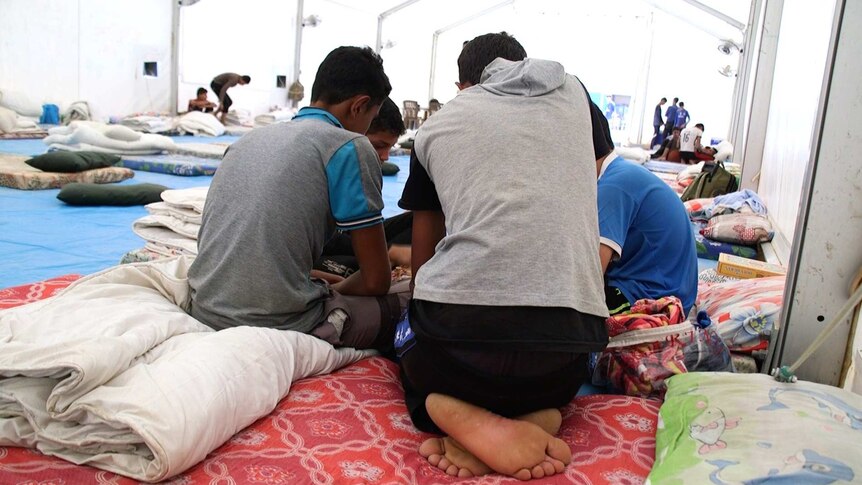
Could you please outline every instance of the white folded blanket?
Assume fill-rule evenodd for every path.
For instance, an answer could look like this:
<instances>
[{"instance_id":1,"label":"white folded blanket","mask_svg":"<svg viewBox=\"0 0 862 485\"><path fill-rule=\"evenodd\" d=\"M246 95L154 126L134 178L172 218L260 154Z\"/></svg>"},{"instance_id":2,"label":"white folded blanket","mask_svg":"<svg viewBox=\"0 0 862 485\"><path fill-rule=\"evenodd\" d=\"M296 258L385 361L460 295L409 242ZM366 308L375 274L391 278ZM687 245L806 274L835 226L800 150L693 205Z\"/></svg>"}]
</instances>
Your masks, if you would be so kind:
<instances>
[{"instance_id":1,"label":"white folded blanket","mask_svg":"<svg viewBox=\"0 0 862 485\"><path fill-rule=\"evenodd\" d=\"M199 136L219 136L225 133L225 127L214 115L197 111L191 111L178 118L176 125L177 130L182 134L189 134Z\"/></svg>"},{"instance_id":2,"label":"white folded blanket","mask_svg":"<svg viewBox=\"0 0 862 485\"><path fill-rule=\"evenodd\" d=\"M0 426L0 445L27 447L80 464L85 464L147 482L164 480L187 470L240 430L272 411L297 379L332 372L370 354L352 349L336 349L322 340L301 333L254 327L238 327L216 332L187 315L191 296L186 275L192 260L184 257L122 265L79 280L55 297L0 312Z\"/></svg>"},{"instance_id":3,"label":"white folded blanket","mask_svg":"<svg viewBox=\"0 0 862 485\"><path fill-rule=\"evenodd\" d=\"M264 126L277 123L290 121L295 115L297 111L287 108L259 115L254 118L254 122L255 126Z\"/></svg>"},{"instance_id":4,"label":"white folded blanket","mask_svg":"<svg viewBox=\"0 0 862 485\"><path fill-rule=\"evenodd\" d=\"M193 256L197 256L197 240L187 235L181 234L166 225L164 221L152 215L148 215L134 221L132 225L132 231L138 236L145 240L148 244L152 244L171 252L170 254L180 254Z\"/></svg>"},{"instance_id":5,"label":"white folded blanket","mask_svg":"<svg viewBox=\"0 0 862 485\"><path fill-rule=\"evenodd\" d=\"M173 206L165 202L157 202L146 205L145 207L150 214L170 216L186 222L201 224L202 220L202 214L192 209Z\"/></svg>"},{"instance_id":6,"label":"white folded blanket","mask_svg":"<svg viewBox=\"0 0 862 485\"><path fill-rule=\"evenodd\" d=\"M161 196L163 201L174 207L191 209L198 213L202 213L206 199L209 187L192 187L194 188L167 190L162 192Z\"/></svg>"},{"instance_id":7,"label":"white folded blanket","mask_svg":"<svg viewBox=\"0 0 862 485\"><path fill-rule=\"evenodd\" d=\"M120 122L121 125L126 126L136 131L147 133L162 133L174 130L176 121L173 117L167 116L137 115L124 117Z\"/></svg>"}]
</instances>

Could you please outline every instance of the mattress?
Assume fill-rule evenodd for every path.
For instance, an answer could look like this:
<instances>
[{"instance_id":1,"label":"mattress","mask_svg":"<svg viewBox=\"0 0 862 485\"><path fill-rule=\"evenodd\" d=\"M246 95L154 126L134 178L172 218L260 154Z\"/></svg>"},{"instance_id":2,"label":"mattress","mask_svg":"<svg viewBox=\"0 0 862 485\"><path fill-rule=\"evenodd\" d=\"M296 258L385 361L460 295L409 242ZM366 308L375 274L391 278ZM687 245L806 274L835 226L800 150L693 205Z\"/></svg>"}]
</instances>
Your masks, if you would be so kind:
<instances>
[{"instance_id":1,"label":"mattress","mask_svg":"<svg viewBox=\"0 0 862 485\"><path fill-rule=\"evenodd\" d=\"M114 166L124 167L135 170L183 176L190 176L213 175L220 164L220 160L212 158L202 158L197 156L184 154L164 154L158 155L123 156L121 161Z\"/></svg>"},{"instance_id":2,"label":"mattress","mask_svg":"<svg viewBox=\"0 0 862 485\"><path fill-rule=\"evenodd\" d=\"M4 133L0 132L0 140L30 139L42 139L48 136L48 131L41 129L36 130L26 130L8 133Z\"/></svg>"},{"instance_id":3,"label":"mattress","mask_svg":"<svg viewBox=\"0 0 862 485\"><path fill-rule=\"evenodd\" d=\"M195 466L173 479L169 483L256 483L279 484L308 483L397 483L435 484L465 483L463 479L453 478L427 463L417 452L419 444L430 435L420 432L413 427L404 404L396 364L381 357L371 357L346 367L334 373L298 381L273 412L241 431ZM612 395L593 395L576 398L562 410L564 419L559 436L571 446L574 461L561 475L530 481L537 484L577 483L582 484L642 483L653 465L659 401ZM24 448L0 447L0 483L98 483L131 484L138 482L108 472L77 465ZM49 297L75 280L78 276L72 275L0 291L0 308L7 308ZM488 476L468 483L494 484L519 482L498 476Z\"/></svg>"},{"instance_id":4,"label":"mattress","mask_svg":"<svg viewBox=\"0 0 862 485\"><path fill-rule=\"evenodd\" d=\"M74 173L67 173L45 172L30 166L25 163L30 157L18 155L0 154L0 186L24 190L57 189L68 183L97 183L101 184L119 182L134 177L134 172L128 168L110 167L95 169Z\"/></svg>"}]
</instances>

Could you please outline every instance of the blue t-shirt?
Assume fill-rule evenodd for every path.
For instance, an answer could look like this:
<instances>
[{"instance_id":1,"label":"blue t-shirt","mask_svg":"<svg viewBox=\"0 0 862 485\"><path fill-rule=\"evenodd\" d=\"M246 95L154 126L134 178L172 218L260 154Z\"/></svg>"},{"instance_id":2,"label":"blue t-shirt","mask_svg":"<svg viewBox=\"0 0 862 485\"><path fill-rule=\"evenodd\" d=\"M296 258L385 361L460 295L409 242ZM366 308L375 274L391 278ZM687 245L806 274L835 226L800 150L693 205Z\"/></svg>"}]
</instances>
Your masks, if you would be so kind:
<instances>
[{"instance_id":1,"label":"blue t-shirt","mask_svg":"<svg viewBox=\"0 0 862 485\"><path fill-rule=\"evenodd\" d=\"M685 108L679 108L676 112L676 118L675 127L683 127L689 122L690 118L689 114Z\"/></svg>"},{"instance_id":2,"label":"blue t-shirt","mask_svg":"<svg viewBox=\"0 0 862 485\"><path fill-rule=\"evenodd\" d=\"M688 216L678 195L660 179L644 168L618 157L609 163L598 181L599 226L602 243L614 249L620 257L611 262L606 273L606 284L618 288L631 304L642 298L655 299L671 295L679 297L686 312L694 305L697 289L697 258L694 238Z\"/></svg>"}]
</instances>

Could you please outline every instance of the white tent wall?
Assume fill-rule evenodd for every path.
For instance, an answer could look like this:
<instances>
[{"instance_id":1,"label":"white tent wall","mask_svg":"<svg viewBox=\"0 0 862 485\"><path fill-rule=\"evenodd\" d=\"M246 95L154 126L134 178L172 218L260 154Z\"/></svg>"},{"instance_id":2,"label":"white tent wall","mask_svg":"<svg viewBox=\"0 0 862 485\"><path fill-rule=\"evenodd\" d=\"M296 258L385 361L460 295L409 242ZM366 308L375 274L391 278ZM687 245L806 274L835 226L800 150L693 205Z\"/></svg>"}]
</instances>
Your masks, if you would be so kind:
<instances>
[{"instance_id":1,"label":"white tent wall","mask_svg":"<svg viewBox=\"0 0 862 485\"><path fill-rule=\"evenodd\" d=\"M224 72L234 72L251 76L252 81L249 85L232 88L230 94L236 108L247 109L253 114L265 113L273 106L284 106L288 104L286 88L277 88L276 76L285 75L287 87L294 79L293 67L297 0L254 0L243 2L232 0L206 0L180 9L179 61L180 65L177 109L186 110L188 100L194 97L199 86L210 90L211 79ZM217 93L209 92L210 99L216 101ZM169 24L170 15L163 20Z\"/></svg>"},{"instance_id":2,"label":"white tent wall","mask_svg":"<svg viewBox=\"0 0 862 485\"><path fill-rule=\"evenodd\" d=\"M804 175L811 156L811 149L832 26L835 0L824 0L819 2L784 2L782 14L762 160L758 191L769 208L771 217L776 227L776 247L782 260L786 259L795 230Z\"/></svg>"},{"instance_id":3,"label":"white tent wall","mask_svg":"<svg viewBox=\"0 0 862 485\"><path fill-rule=\"evenodd\" d=\"M64 107L77 100L88 100L94 117L100 118L140 111L164 111L168 109L171 72L171 0L138 0L131 9L129 3L112 0L2 0L0 6L0 89L19 92L38 104L53 103ZM143 76L143 62L157 62L158 77Z\"/></svg>"},{"instance_id":4,"label":"white tent wall","mask_svg":"<svg viewBox=\"0 0 862 485\"><path fill-rule=\"evenodd\" d=\"M652 111L659 98L676 96L685 101L695 120L707 124L706 138L726 138L730 124L734 79L718 74L718 69L729 64L735 70L739 54L725 55L716 50L721 38L741 39L741 34L730 26L680 1L661 3L686 14L697 26L654 8L647 2L636 0L618 0L611 2L564 2L548 0L525 1L519 0L439 34L436 67L432 89L434 97L445 103L456 95L457 59L464 41L485 33L505 30L514 35L525 47L529 56L557 60L571 73L579 76L592 93L631 96L626 132L615 131L615 140L620 143L647 143L652 135ZM380 52L393 85L392 98L400 105L404 99L417 100L423 106L427 104L430 67L431 39L435 31L503 2L487 1L449 5L449 0L423 1L408 7L387 18L384 25L383 42L394 41L395 45ZM637 137L641 112L637 104L642 96L642 67L649 50L651 14L654 39L649 60L650 64L641 137ZM736 0L728 4L734 16L746 21L748 13L749 0ZM702 31L699 25L710 25L709 32Z\"/></svg>"},{"instance_id":5,"label":"white tent wall","mask_svg":"<svg viewBox=\"0 0 862 485\"><path fill-rule=\"evenodd\" d=\"M300 70L300 81L305 87L305 98L301 101L300 106L307 106L310 102L312 85L319 65L330 51L341 46L367 46L373 49L376 41L377 12L372 12L361 2L337 2L325 0L304 0L304 17L315 15L320 18L320 23L314 27L305 27L303 31ZM394 66L384 62L384 69L390 74Z\"/></svg>"}]
</instances>

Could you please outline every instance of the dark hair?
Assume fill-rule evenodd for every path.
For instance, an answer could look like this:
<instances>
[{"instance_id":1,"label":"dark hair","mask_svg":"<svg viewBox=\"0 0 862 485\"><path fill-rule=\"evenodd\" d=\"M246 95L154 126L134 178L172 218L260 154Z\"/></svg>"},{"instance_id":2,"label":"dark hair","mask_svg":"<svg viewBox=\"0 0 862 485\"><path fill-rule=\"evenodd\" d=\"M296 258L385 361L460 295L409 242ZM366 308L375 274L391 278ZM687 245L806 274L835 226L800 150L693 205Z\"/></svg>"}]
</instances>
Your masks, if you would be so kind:
<instances>
[{"instance_id":1,"label":"dark hair","mask_svg":"<svg viewBox=\"0 0 862 485\"><path fill-rule=\"evenodd\" d=\"M241 78L246 84L250 83L251 79L251 77L247 75L242 75Z\"/></svg>"},{"instance_id":2,"label":"dark hair","mask_svg":"<svg viewBox=\"0 0 862 485\"><path fill-rule=\"evenodd\" d=\"M203 94L207 93L207 89L203 87L201 87L197 89L197 95Z\"/></svg>"},{"instance_id":3,"label":"dark hair","mask_svg":"<svg viewBox=\"0 0 862 485\"><path fill-rule=\"evenodd\" d=\"M513 61L521 61L527 57L525 49L515 38L505 32L491 33L476 37L465 44L458 59L459 75L459 82L475 85L480 83L481 76L486 66L499 57Z\"/></svg>"},{"instance_id":4,"label":"dark hair","mask_svg":"<svg viewBox=\"0 0 862 485\"><path fill-rule=\"evenodd\" d=\"M704 125L702 123L698 123L694 126L701 129L701 131L705 131Z\"/></svg>"},{"instance_id":5,"label":"dark hair","mask_svg":"<svg viewBox=\"0 0 862 485\"><path fill-rule=\"evenodd\" d=\"M684 102L679 102L679 106L681 107L684 107Z\"/></svg>"},{"instance_id":6,"label":"dark hair","mask_svg":"<svg viewBox=\"0 0 862 485\"><path fill-rule=\"evenodd\" d=\"M330 104L336 104L358 95L368 95L371 99L370 105L380 105L387 97L392 89L388 78L384 71L382 58L368 47L361 48L357 47L343 46L335 49L328 54L319 67L312 87L311 96L311 102L320 101Z\"/></svg>"},{"instance_id":7,"label":"dark hair","mask_svg":"<svg viewBox=\"0 0 862 485\"><path fill-rule=\"evenodd\" d=\"M405 133L406 129L399 108L388 96L384 101L377 116L373 119L369 128L367 134L382 132L390 133L399 136Z\"/></svg>"},{"instance_id":8,"label":"dark hair","mask_svg":"<svg viewBox=\"0 0 862 485\"><path fill-rule=\"evenodd\" d=\"M662 97L660 101L662 102L666 102L668 100L666 99L668 98Z\"/></svg>"},{"instance_id":9,"label":"dark hair","mask_svg":"<svg viewBox=\"0 0 862 485\"><path fill-rule=\"evenodd\" d=\"M678 97L674 97L673 99L673 103L677 103L679 100L679 98Z\"/></svg>"},{"instance_id":10,"label":"dark hair","mask_svg":"<svg viewBox=\"0 0 862 485\"><path fill-rule=\"evenodd\" d=\"M429 101L429 105L433 103L435 103L439 104L439 103L438 99L434 98L431 98Z\"/></svg>"}]
</instances>

